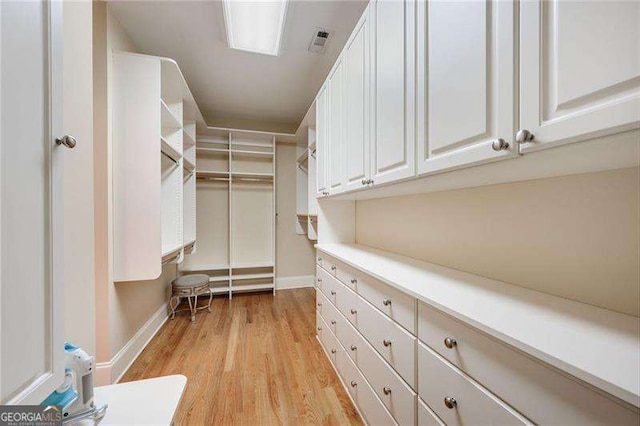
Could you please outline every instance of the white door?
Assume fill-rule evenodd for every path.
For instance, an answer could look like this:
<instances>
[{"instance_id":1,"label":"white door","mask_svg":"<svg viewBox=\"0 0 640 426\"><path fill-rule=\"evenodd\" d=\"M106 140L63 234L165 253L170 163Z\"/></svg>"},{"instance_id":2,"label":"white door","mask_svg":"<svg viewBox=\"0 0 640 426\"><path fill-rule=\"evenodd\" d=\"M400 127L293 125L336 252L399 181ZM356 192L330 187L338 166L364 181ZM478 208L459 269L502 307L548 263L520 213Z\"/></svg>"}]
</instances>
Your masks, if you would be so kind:
<instances>
[{"instance_id":1,"label":"white door","mask_svg":"<svg viewBox=\"0 0 640 426\"><path fill-rule=\"evenodd\" d=\"M325 84L318 93L316 100L316 188L316 197L322 197L328 195L327 173L328 147L328 130L327 103L327 87Z\"/></svg>"},{"instance_id":2,"label":"white door","mask_svg":"<svg viewBox=\"0 0 640 426\"><path fill-rule=\"evenodd\" d=\"M62 157L67 147L55 143L56 137L62 136L62 2L0 2L0 50L1 54L0 77L0 241L0 404L38 404L63 382L64 375L62 241Z\"/></svg>"},{"instance_id":3,"label":"white door","mask_svg":"<svg viewBox=\"0 0 640 426\"><path fill-rule=\"evenodd\" d=\"M361 188L369 184L370 172L370 124L369 117L370 71L369 67L370 49L369 37L370 33L369 24L369 9L366 9L347 43L344 55L345 67L345 115L346 133L344 143L343 166L344 190L351 190Z\"/></svg>"},{"instance_id":4,"label":"white door","mask_svg":"<svg viewBox=\"0 0 640 426\"><path fill-rule=\"evenodd\" d=\"M328 142L328 171L329 191L331 195L343 192L343 171L342 167L343 157L343 143L345 131L344 84L344 61L342 55L336 62L329 76L328 83L328 117L329 121Z\"/></svg>"},{"instance_id":5,"label":"white door","mask_svg":"<svg viewBox=\"0 0 640 426\"><path fill-rule=\"evenodd\" d=\"M521 152L528 152L542 148L640 127L640 1L538 1L528 0L520 3L520 26L521 30L520 63L521 76L520 129L533 134L533 140L526 143L525 132L520 132Z\"/></svg>"},{"instance_id":6,"label":"white door","mask_svg":"<svg viewBox=\"0 0 640 426\"><path fill-rule=\"evenodd\" d=\"M416 4L414 0L372 0L370 4L371 20L372 62L372 129L372 172L374 184L386 183L414 176L415 172L415 12Z\"/></svg>"},{"instance_id":7,"label":"white door","mask_svg":"<svg viewBox=\"0 0 640 426\"><path fill-rule=\"evenodd\" d=\"M510 1L491 2L474 0L461 2L423 1L418 2L418 44L417 159L418 174L425 174L462 166L510 157L517 154L517 147L514 143L516 62L515 55L515 26L514 3Z\"/></svg>"}]
</instances>

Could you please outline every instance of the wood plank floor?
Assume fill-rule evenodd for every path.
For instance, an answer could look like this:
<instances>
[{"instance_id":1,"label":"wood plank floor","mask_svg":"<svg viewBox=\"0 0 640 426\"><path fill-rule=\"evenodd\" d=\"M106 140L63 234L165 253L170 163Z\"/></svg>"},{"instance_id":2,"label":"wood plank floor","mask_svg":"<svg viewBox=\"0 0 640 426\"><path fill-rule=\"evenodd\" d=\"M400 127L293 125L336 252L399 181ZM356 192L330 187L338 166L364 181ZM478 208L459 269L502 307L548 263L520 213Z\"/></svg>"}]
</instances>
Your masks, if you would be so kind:
<instances>
[{"instance_id":1,"label":"wood plank floor","mask_svg":"<svg viewBox=\"0 0 640 426\"><path fill-rule=\"evenodd\" d=\"M175 419L176 424L187 425L235 424L242 425L285 424L363 424L315 336L315 289L306 288L273 293L235 294L230 302L227 297L215 297L212 306L213 313L199 312L195 323L191 323L187 313L179 313L174 320L169 320L152 340L125 375L122 382L181 373L188 378L187 388Z\"/></svg>"}]
</instances>

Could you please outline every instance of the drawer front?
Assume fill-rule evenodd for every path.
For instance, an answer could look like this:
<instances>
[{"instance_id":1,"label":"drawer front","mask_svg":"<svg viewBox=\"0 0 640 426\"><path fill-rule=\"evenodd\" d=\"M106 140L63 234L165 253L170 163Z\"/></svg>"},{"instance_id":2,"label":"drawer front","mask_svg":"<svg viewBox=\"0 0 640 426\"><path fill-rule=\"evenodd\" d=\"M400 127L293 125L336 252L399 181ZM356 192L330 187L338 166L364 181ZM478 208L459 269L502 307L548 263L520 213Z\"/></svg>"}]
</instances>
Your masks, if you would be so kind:
<instances>
[{"instance_id":1,"label":"drawer front","mask_svg":"<svg viewBox=\"0 0 640 426\"><path fill-rule=\"evenodd\" d=\"M324 261L323 254L319 253L317 253L316 256L316 264L321 267L323 266Z\"/></svg>"},{"instance_id":2,"label":"drawer front","mask_svg":"<svg viewBox=\"0 0 640 426\"><path fill-rule=\"evenodd\" d=\"M319 334L320 341L332 363L336 366L336 359L337 353L341 351L341 347L338 342L338 341L330 329L324 321L321 316L318 316L320 323L319 327L321 330Z\"/></svg>"},{"instance_id":3,"label":"drawer front","mask_svg":"<svg viewBox=\"0 0 640 426\"><path fill-rule=\"evenodd\" d=\"M640 424L640 414L588 388L559 372L502 343L419 301L418 335L420 339L442 356L489 389L496 395L532 421L538 424L590 425L595 424ZM446 347L444 341L447 337L455 339L456 344L450 348Z\"/></svg>"},{"instance_id":4,"label":"drawer front","mask_svg":"<svg viewBox=\"0 0 640 426\"><path fill-rule=\"evenodd\" d=\"M357 311L355 324L357 328L367 340L376 350L400 375L409 385L412 389L416 390L415 369L415 350L416 338L368 303L359 297L356 309Z\"/></svg>"},{"instance_id":5,"label":"drawer front","mask_svg":"<svg viewBox=\"0 0 640 426\"><path fill-rule=\"evenodd\" d=\"M359 271L352 267L342 262L335 262L336 270L336 278L345 285L355 291L357 290L357 279Z\"/></svg>"},{"instance_id":6,"label":"drawer front","mask_svg":"<svg viewBox=\"0 0 640 426\"><path fill-rule=\"evenodd\" d=\"M437 416L424 402L421 398L418 398L418 426L445 426L444 424Z\"/></svg>"},{"instance_id":7,"label":"drawer front","mask_svg":"<svg viewBox=\"0 0 640 426\"><path fill-rule=\"evenodd\" d=\"M322 255L321 255L323 259L322 264L323 269L324 269L331 275L335 277L337 276L337 272L339 261L338 261L333 257L323 253Z\"/></svg>"},{"instance_id":8,"label":"drawer front","mask_svg":"<svg viewBox=\"0 0 640 426\"><path fill-rule=\"evenodd\" d=\"M351 323L355 324L356 320L357 310L359 303L360 297L346 286L335 279L336 294L335 299L337 308Z\"/></svg>"},{"instance_id":9,"label":"drawer front","mask_svg":"<svg viewBox=\"0 0 640 426\"><path fill-rule=\"evenodd\" d=\"M420 343L418 347L418 368L420 396L448 426L476 424L497 425L517 425L530 424L478 384L470 380L430 349ZM447 407L445 398L454 398L456 402L451 402L451 406Z\"/></svg>"},{"instance_id":10,"label":"drawer front","mask_svg":"<svg viewBox=\"0 0 640 426\"><path fill-rule=\"evenodd\" d=\"M335 303L336 286L336 282L334 278L326 271L322 268L316 266L316 284L319 289L325 294L325 296Z\"/></svg>"},{"instance_id":11,"label":"drawer front","mask_svg":"<svg viewBox=\"0 0 640 426\"><path fill-rule=\"evenodd\" d=\"M390 318L397 322L414 335L416 334L415 326L416 320L416 299L411 296L396 289L378 280L361 273L356 276L357 289L358 293L364 298Z\"/></svg>"},{"instance_id":12,"label":"drawer front","mask_svg":"<svg viewBox=\"0 0 640 426\"><path fill-rule=\"evenodd\" d=\"M341 315L324 294L318 292L317 297L322 308L320 312L323 319L327 326L334 334L336 333L337 323Z\"/></svg>"},{"instance_id":13,"label":"drawer front","mask_svg":"<svg viewBox=\"0 0 640 426\"><path fill-rule=\"evenodd\" d=\"M345 384L348 389L351 396L357 405L366 422L372 425L397 425L393 418L371 388L348 356L343 351L337 356L338 364L338 370L343 379Z\"/></svg>"},{"instance_id":14,"label":"drawer front","mask_svg":"<svg viewBox=\"0 0 640 426\"><path fill-rule=\"evenodd\" d=\"M325 306L325 302L326 298L322 292L317 288L316 289L316 310L318 314L322 314L324 310Z\"/></svg>"},{"instance_id":15,"label":"drawer front","mask_svg":"<svg viewBox=\"0 0 640 426\"><path fill-rule=\"evenodd\" d=\"M382 357L375 351L349 322L343 318L338 324L338 339L351 359L359 368L380 399L398 423L402 425L415 425L416 401L416 395L404 381Z\"/></svg>"}]
</instances>

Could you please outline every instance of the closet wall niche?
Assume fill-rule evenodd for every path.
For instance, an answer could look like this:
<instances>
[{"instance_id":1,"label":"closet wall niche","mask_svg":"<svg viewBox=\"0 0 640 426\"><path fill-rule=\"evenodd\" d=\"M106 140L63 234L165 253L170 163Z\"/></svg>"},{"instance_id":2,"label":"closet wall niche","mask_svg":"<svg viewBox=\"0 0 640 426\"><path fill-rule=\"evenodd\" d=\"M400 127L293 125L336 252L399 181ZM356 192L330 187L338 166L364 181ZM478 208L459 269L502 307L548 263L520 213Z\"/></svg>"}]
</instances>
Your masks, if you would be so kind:
<instances>
[{"instance_id":1,"label":"closet wall niche","mask_svg":"<svg viewBox=\"0 0 640 426\"><path fill-rule=\"evenodd\" d=\"M210 276L211 288L214 293L228 293L229 297L236 291L275 291L275 137L270 134L215 128L208 128L198 133L195 153L197 158L196 181L197 250L187 255L179 268L181 274L204 273Z\"/></svg>"}]
</instances>

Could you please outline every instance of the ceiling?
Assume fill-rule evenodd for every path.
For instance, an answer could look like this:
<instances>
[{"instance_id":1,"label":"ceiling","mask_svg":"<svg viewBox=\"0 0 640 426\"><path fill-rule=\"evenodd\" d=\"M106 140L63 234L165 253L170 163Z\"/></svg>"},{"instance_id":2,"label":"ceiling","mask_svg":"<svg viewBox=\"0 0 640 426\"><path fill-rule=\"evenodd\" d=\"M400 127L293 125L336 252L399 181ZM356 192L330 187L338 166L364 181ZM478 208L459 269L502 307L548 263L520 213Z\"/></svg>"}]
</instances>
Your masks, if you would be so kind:
<instances>
[{"instance_id":1,"label":"ceiling","mask_svg":"<svg viewBox=\"0 0 640 426\"><path fill-rule=\"evenodd\" d=\"M140 53L168 57L177 61L209 126L215 126L289 133L294 133L366 6L367 0L320 1L294 0L289 3L285 31L280 55L276 57L229 49L227 45L221 1L109 1L110 7ZM309 53L308 48L316 27L325 27L331 34L325 54Z\"/></svg>"}]
</instances>

